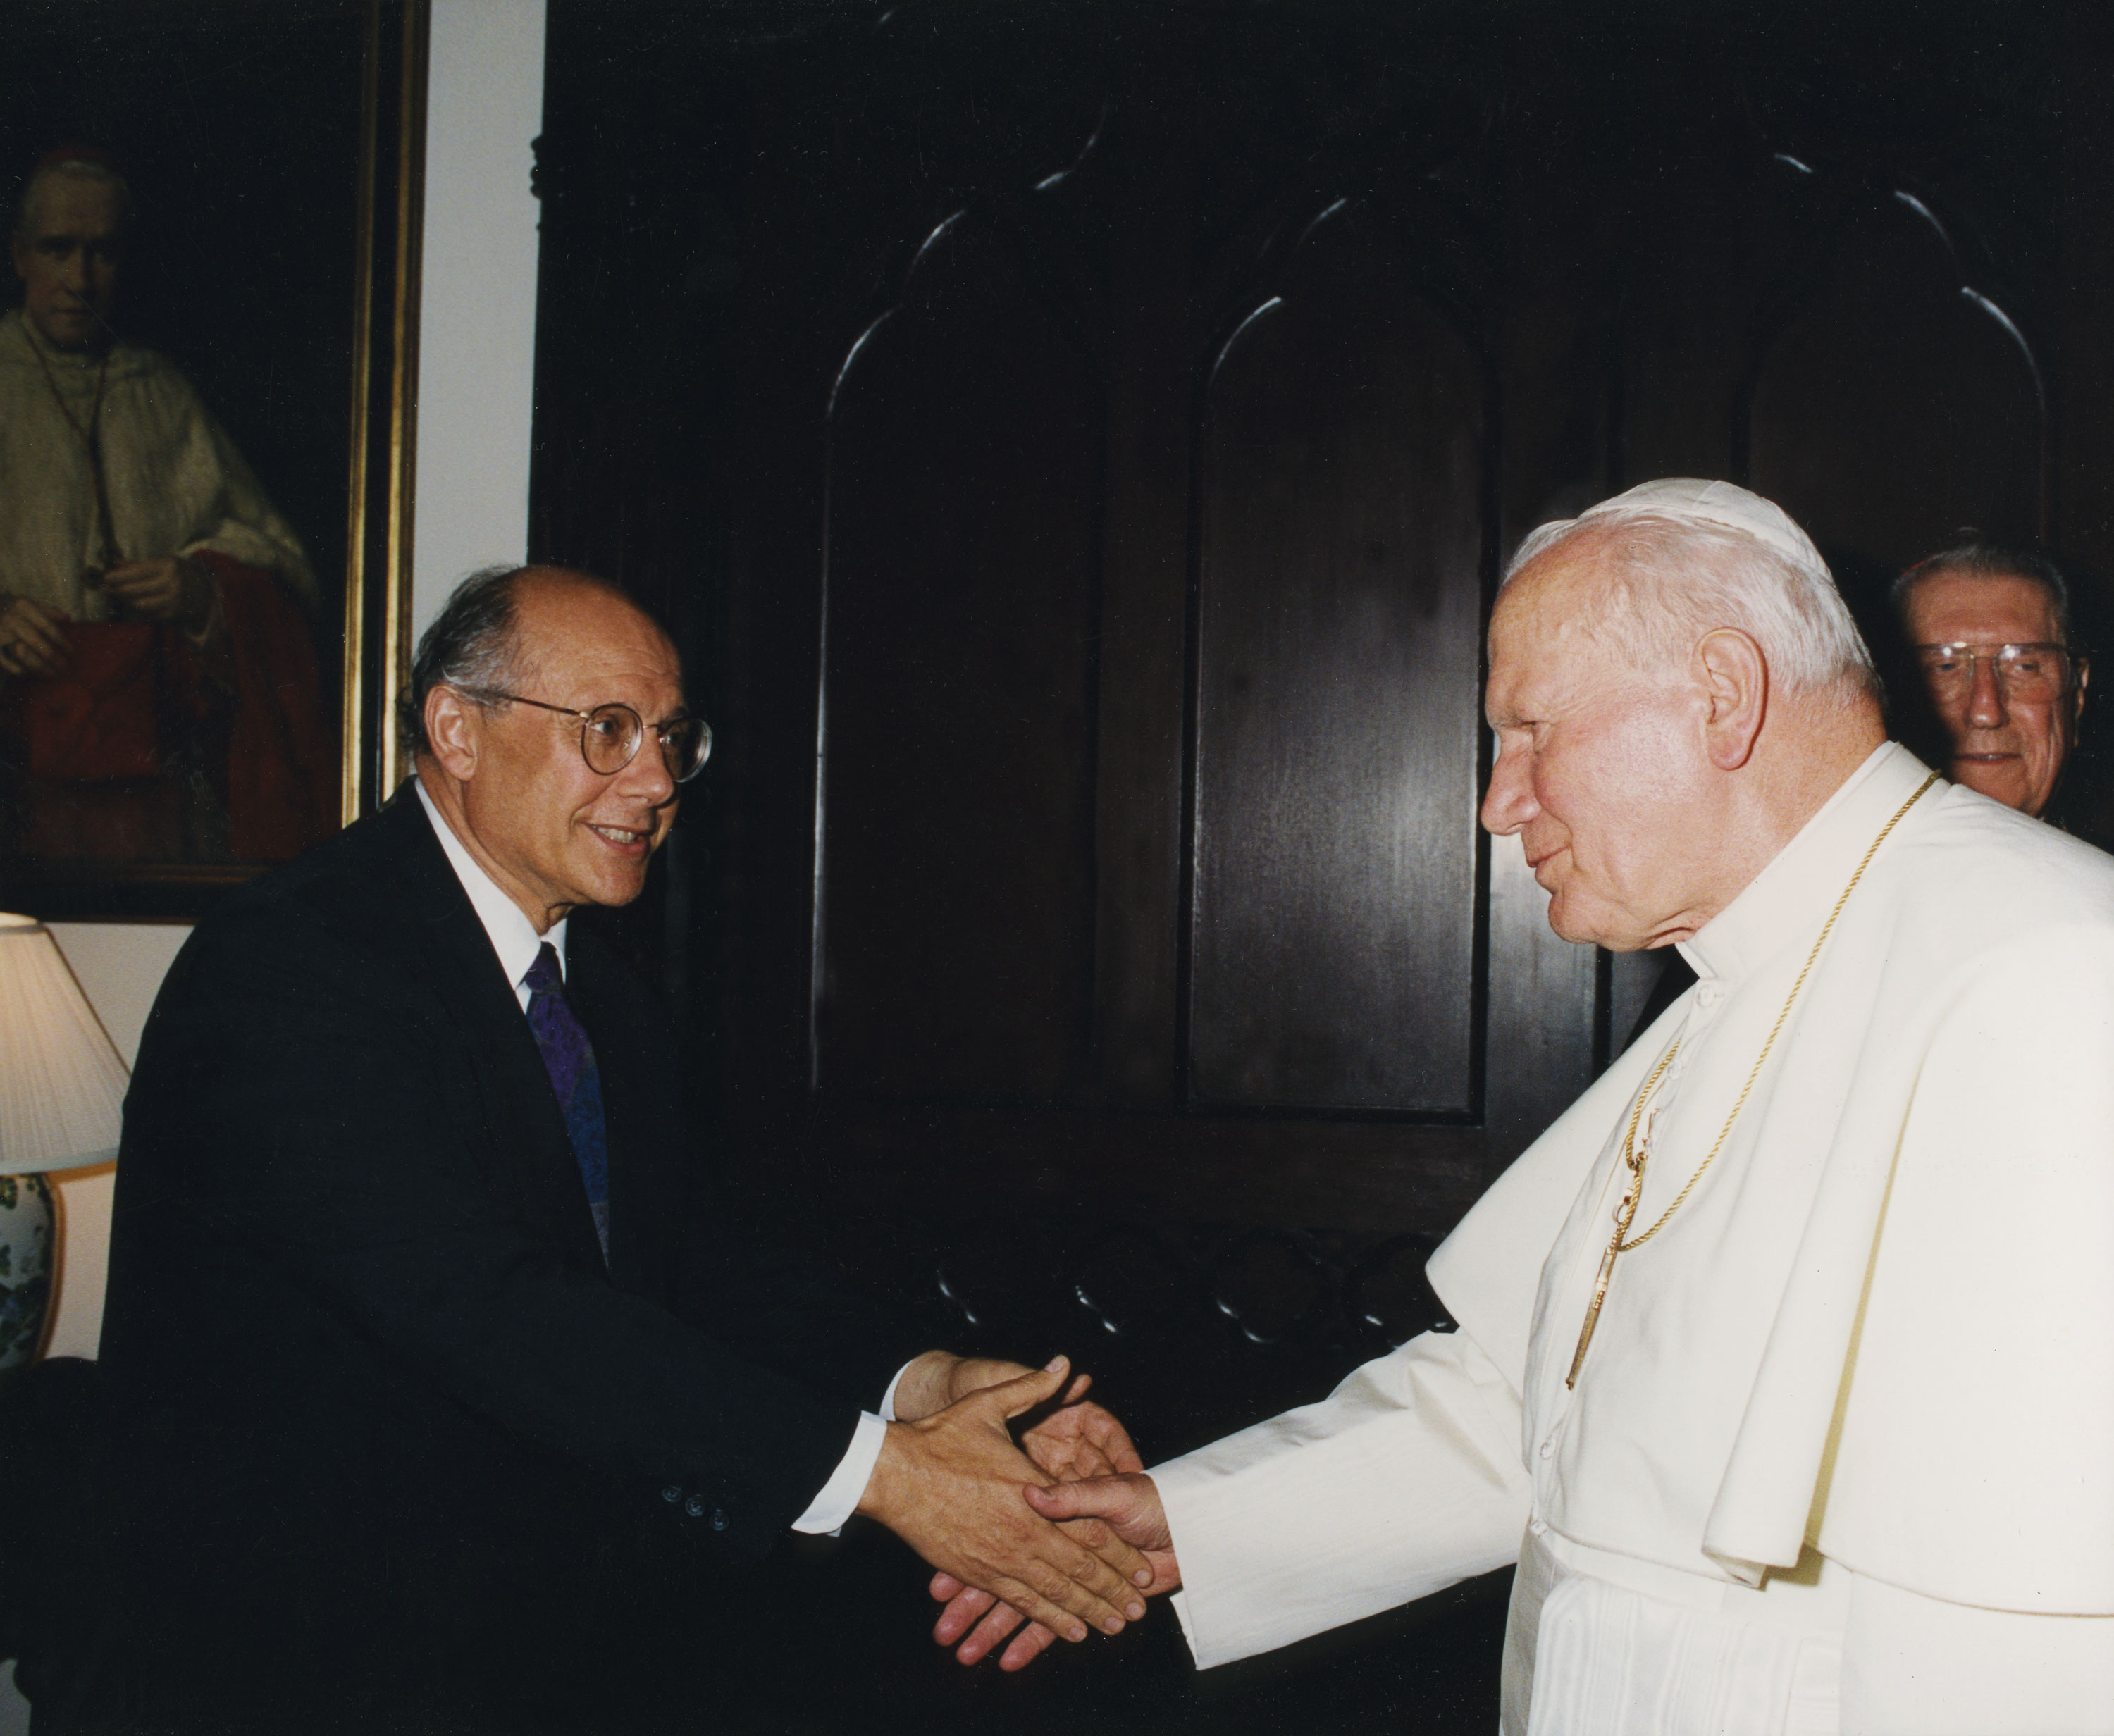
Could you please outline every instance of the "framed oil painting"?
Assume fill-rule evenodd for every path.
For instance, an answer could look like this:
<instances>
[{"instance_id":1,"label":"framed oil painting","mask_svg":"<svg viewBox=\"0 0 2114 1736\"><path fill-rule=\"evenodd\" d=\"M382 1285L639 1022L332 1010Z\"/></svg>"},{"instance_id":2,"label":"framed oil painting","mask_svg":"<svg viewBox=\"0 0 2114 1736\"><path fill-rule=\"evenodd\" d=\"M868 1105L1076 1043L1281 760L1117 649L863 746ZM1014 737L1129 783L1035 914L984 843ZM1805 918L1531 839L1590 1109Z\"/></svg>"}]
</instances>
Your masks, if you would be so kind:
<instances>
[{"instance_id":1,"label":"framed oil painting","mask_svg":"<svg viewBox=\"0 0 2114 1736\"><path fill-rule=\"evenodd\" d=\"M217 893L318 842L372 803L395 756L391 708L405 663L426 30L425 0L26 0L0 14L0 185L9 197L10 267L0 325L0 908L64 918L195 916Z\"/></svg>"}]
</instances>

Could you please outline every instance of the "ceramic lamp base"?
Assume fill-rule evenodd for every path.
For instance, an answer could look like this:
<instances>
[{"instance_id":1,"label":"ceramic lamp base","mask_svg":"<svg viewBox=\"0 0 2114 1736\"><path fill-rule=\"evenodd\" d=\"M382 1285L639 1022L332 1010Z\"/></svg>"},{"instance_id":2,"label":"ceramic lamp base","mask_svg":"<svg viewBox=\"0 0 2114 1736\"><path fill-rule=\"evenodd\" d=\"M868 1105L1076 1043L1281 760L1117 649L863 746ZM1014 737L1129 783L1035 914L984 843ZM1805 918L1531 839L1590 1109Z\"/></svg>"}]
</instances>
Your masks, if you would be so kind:
<instances>
[{"instance_id":1,"label":"ceramic lamp base","mask_svg":"<svg viewBox=\"0 0 2114 1736\"><path fill-rule=\"evenodd\" d=\"M51 1192L42 1174L0 1176L0 1376L33 1362L43 1348L53 1286L54 1247L54 1216Z\"/></svg>"}]
</instances>

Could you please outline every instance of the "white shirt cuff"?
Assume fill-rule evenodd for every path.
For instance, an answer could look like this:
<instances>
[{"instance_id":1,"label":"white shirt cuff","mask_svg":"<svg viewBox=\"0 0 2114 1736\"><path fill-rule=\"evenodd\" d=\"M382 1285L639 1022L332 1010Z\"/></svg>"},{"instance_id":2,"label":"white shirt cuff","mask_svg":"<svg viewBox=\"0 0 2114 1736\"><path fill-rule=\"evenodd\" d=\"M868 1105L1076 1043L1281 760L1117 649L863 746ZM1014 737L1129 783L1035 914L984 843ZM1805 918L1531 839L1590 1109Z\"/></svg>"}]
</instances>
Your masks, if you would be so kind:
<instances>
[{"instance_id":1,"label":"white shirt cuff","mask_svg":"<svg viewBox=\"0 0 2114 1736\"><path fill-rule=\"evenodd\" d=\"M884 1421L890 1422L899 1420L894 1402L901 1379L912 1365L912 1362L906 1362L896 1373L890 1382L883 1398L879 1414Z\"/></svg>"},{"instance_id":2,"label":"white shirt cuff","mask_svg":"<svg viewBox=\"0 0 2114 1736\"><path fill-rule=\"evenodd\" d=\"M869 1412L861 1412L848 1450L822 1489L792 1526L794 1531L807 1534L835 1533L853 1513L872 1475L885 1437L887 1424L881 1416Z\"/></svg>"},{"instance_id":3,"label":"white shirt cuff","mask_svg":"<svg viewBox=\"0 0 2114 1736\"><path fill-rule=\"evenodd\" d=\"M861 1413L848 1450L824 1487L790 1528L805 1534L836 1533L856 1509L878 1459L888 1423L895 1420L894 1400L899 1382L911 1364L906 1362L891 1380L883 1396L879 1414Z\"/></svg>"}]
</instances>

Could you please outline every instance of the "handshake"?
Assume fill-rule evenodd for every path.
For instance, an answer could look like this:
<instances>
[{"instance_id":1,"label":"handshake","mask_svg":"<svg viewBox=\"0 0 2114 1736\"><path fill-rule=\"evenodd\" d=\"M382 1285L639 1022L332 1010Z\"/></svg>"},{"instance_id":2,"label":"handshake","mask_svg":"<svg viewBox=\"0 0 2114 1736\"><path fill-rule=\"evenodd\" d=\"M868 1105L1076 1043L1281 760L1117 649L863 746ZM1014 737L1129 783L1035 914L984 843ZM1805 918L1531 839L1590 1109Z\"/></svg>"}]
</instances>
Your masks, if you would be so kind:
<instances>
[{"instance_id":1,"label":"handshake","mask_svg":"<svg viewBox=\"0 0 2114 1736\"><path fill-rule=\"evenodd\" d=\"M972 1665L1010 1638L1000 1667L1022 1669L1058 1637L1083 1642L1090 1624L1113 1634L1145 1613L1145 1598L1173 1589L1180 1579L1161 1503L1126 1430L1108 1410L1083 1399L1090 1377L1068 1379L1068 1360L1060 1355L1040 1372L1015 1363L929 1352L909 1366L896 1387L896 1412L858 1510L887 1526L935 1568L931 1593L945 1605L934 1636ZM1016 1446L1011 1424L1027 1417Z\"/></svg>"}]
</instances>

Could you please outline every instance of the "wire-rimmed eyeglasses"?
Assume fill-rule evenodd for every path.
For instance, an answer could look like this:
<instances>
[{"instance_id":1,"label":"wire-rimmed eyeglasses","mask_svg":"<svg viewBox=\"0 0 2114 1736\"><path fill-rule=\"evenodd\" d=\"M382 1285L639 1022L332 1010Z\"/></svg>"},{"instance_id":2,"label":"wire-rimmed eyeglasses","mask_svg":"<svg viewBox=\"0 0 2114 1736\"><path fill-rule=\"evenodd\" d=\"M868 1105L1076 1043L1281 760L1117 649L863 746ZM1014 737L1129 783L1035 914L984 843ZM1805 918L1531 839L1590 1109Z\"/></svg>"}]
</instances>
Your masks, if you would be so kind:
<instances>
[{"instance_id":1,"label":"wire-rimmed eyeglasses","mask_svg":"<svg viewBox=\"0 0 2114 1736\"><path fill-rule=\"evenodd\" d=\"M610 777L625 770L635 757L648 731L639 713L627 705L613 701L587 710L562 706L496 689L464 689L476 698L523 704L580 720L579 749L583 761L597 774ZM708 724L701 718L684 716L653 726L665 766L674 782L684 783L702 770L710 755L713 738Z\"/></svg>"},{"instance_id":2,"label":"wire-rimmed eyeglasses","mask_svg":"<svg viewBox=\"0 0 2114 1736\"><path fill-rule=\"evenodd\" d=\"M1956 698L1972 690L1977 661L1988 660L2006 697L2029 701L2054 699L2070 689L2077 658L2067 647L2051 641L2015 643L1919 645L1915 649L1921 670L1933 694L1942 700Z\"/></svg>"}]
</instances>

